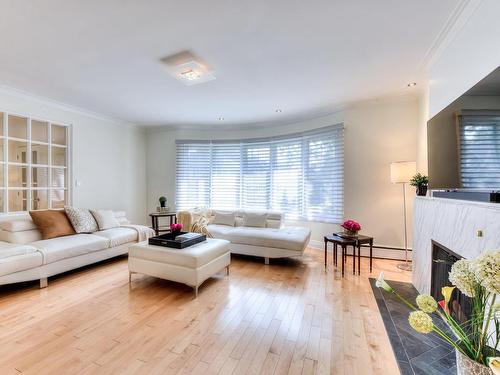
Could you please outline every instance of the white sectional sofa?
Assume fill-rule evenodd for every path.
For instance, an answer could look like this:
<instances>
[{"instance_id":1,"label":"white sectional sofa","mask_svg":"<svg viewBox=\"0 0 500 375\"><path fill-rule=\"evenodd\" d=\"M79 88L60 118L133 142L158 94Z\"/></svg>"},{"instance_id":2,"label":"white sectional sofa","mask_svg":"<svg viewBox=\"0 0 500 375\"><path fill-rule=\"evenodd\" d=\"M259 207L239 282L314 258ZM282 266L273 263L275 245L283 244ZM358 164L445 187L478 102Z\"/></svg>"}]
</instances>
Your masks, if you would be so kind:
<instances>
[{"instance_id":1,"label":"white sectional sofa","mask_svg":"<svg viewBox=\"0 0 500 375\"><path fill-rule=\"evenodd\" d=\"M131 244L155 235L151 228L140 226L127 226L130 224L123 211L118 211L113 213L122 226L95 232L91 234L78 234L42 240L41 235L29 215L0 217L0 285L35 280L40 280L40 287L47 287L47 278L57 274L127 253Z\"/></svg>"},{"instance_id":2,"label":"white sectional sofa","mask_svg":"<svg viewBox=\"0 0 500 375\"><path fill-rule=\"evenodd\" d=\"M229 240L231 253L257 256L265 258L265 262L269 264L269 258L297 257L302 255L308 245L311 233L310 228L298 227L282 227L282 214L278 212L268 211L240 210L195 209L179 212L179 217L187 217L187 221L183 223L188 229L201 216L207 217L209 223L206 228L214 238ZM218 216L222 217L217 220ZM234 216L234 220L230 219Z\"/></svg>"}]
</instances>

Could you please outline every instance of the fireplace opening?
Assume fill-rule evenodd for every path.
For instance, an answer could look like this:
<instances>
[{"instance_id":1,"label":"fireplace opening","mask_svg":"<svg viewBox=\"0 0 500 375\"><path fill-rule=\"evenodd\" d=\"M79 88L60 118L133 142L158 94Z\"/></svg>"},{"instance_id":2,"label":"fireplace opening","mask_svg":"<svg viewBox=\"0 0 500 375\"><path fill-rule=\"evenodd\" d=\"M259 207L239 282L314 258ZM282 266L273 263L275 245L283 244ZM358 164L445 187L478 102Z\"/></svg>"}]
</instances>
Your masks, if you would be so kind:
<instances>
[{"instance_id":1,"label":"fireplace opening","mask_svg":"<svg viewBox=\"0 0 500 375\"><path fill-rule=\"evenodd\" d=\"M432 258L431 281L431 295L438 301L443 299L441 288L445 286L452 286L448 278L453 264L462 258L462 257L432 239ZM466 296L457 289L455 289L451 297L448 307L451 315L460 323L465 323L470 319L472 310L472 302L470 298Z\"/></svg>"}]
</instances>

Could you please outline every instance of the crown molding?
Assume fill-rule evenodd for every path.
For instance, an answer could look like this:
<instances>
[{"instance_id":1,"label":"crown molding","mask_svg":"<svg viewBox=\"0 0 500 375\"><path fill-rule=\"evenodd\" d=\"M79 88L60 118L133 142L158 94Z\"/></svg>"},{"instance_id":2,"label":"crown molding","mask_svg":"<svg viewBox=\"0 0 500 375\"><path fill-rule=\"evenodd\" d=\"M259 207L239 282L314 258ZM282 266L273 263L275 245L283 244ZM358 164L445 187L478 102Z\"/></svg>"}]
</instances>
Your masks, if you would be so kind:
<instances>
[{"instance_id":1,"label":"crown molding","mask_svg":"<svg viewBox=\"0 0 500 375\"><path fill-rule=\"evenodd\" d=\"M454 39L477 9L484 0L460 0L451 14L443 27L434 40L424 56L419 66L419 71L428 71L440 57L443 52Z\"/></svg>"},{"instance_id":2,"label":"crown molding","mask_svg":"<svg viewBox=\"0 0 500 375\"><path fill-rule=\"evenodd\" d=\"M84 116L98 120L109 122L118 126L142 129L145 128L135 124L131 123L127 121L85 109L52 99L44 97L22 90L4 85L0 85L0 93L22 99L34 102L67 112Z\"/></svg>"}]
</instances>

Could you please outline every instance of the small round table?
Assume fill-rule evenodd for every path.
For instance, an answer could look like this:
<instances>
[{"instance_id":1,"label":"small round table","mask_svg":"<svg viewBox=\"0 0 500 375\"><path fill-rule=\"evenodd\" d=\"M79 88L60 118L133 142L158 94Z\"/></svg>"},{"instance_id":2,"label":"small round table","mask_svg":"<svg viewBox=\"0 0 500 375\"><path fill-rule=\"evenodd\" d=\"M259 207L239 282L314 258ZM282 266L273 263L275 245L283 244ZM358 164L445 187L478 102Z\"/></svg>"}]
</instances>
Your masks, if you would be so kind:
<instances>
[{"instance_id":1,"label":"small round table","mask_svg":"<svg viewBox=\"0 0 500 375\"><path fill-rule=\"evenodd\" d=\"M348 246L353 246L353 274L356 274L356 247L358 250L358 276L360 273L360 264L361 258L360 253L362 244L368 244L370 247L370 273L372 272L373 242L373 237L361 235L351 238L345 238L337 235L334 234L330 235L324 236L324 252L325 270L327 265L327 248L328 242L333 243L333 264L337 267L337 250L339 245L342 250L342 276L344 276L344 263L346 263Z\"/></svg>"}]
</instances>

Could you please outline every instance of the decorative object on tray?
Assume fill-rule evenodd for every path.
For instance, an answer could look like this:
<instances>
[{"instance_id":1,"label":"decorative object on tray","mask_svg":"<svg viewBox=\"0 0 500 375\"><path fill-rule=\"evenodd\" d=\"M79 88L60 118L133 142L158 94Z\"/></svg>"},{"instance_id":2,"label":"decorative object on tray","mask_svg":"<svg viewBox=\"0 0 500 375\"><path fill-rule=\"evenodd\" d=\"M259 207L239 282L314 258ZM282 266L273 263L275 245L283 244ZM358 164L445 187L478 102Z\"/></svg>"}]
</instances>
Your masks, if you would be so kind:
<instances>
[{"instance_id":1,"label":"decorative object on tray","mask_svg":"<svg viewBox=\"0 0 500 375\"><path fill-rule=\"evenodd\" d=\"M352 238L357 236L359 231L361 230L361 226L358 222L349 219L349 220L344 221L341 227L344 228L343 236L340 237L347 238Z\"/></svg>"},{"instance_id":2,"label":"decorative object on tray","mask_svg":"<svg viewBox=\"0 0 500 375\"><path fill-rule=\"evenodd\" d=\"M421 173L417 173L411 178L410 183L410 185L416 187L416 194L419 196L426 196L428 187L428 176L422 175Z\"/></svg>"},{"instance_id":3,"label":"decorative object on tray","mask_svg":"<svg viewBox=\"0 0 500 375\"><path fill-rule=\"evenodd\" d=\"M178 231L157 236L149 238L148 242L150 246L151 245L161 246L173 248L182 249L204 241L206 241L206 236L202 234L189 232L184 232Z\"/></svg>"},{"instance_id":4,"label":"decorative object on tray","mask_svg":"<svg viewBox=\"0 0 500 375\"><path fill-rule=\"evenodd\" d=\"M183 227L183 225L179 223L172 223L174 224L170 224L170 227L171 233L178 235L181 231Z\"/></svg>"},{"instance_id":5,"label":"decorative object on tray","mask_svg":"<svg viewBox=\"0 0 500 375\"><path fill-rule=\"evenodd\" d=\"M442 288L443 300L437 302L432 296L423 294L416 298L417 307L399 295L384 279L383 273L379 275L376 285L388 292L393 294L413 311L409 314L409 323L414 330L423 334L435 332L457 350L457 371L458 375L493 374L499 374L500 366L498 347L500 343L500 304L494 302L500 292L500 250L486 252L474 260L462 259L454 263L449 274L449 280L455 286L447 286ZM455 320L450 311L450 301L455 288L471 299L472 310L470 319L462 323ZM435 325L431 316L432 312L436 314L448 324L455 337L451 337Z\"/></svg>"},{"instance_id":6,"label":"decorative object on tray","mask_svg":"<svg viewBox=\"0 0 500 375\"><path fill-rule=\"evenodd\" d=\"M157 208L157 212L168 212L170 207L166 206L167 200L167 198L163 196L162 195L159 199L160 206L158 207Z\"/></svg>"}]
</instances>

